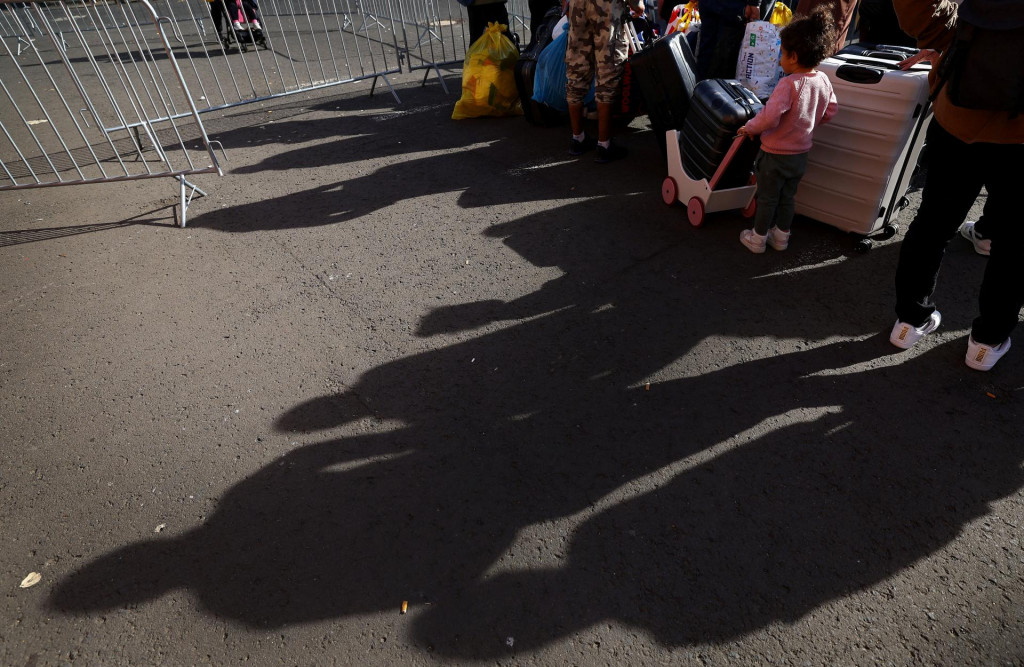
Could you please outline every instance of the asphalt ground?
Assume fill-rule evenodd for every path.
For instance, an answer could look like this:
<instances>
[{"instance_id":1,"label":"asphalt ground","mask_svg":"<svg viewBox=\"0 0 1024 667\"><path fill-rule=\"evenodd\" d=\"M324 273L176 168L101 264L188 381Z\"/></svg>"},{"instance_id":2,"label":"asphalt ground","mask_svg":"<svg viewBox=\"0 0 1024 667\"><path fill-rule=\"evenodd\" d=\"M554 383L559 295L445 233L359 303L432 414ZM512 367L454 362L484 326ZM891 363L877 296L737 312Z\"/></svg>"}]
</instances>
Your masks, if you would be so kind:
<instances>
[{"instance_id":1,"label":"asphalt ground","mask_svg":"<svg viewBox=\"0 0 1024 667\"><path fill-rule=\"evenodd\" d=\"M659 199L665 167L656 141L642 118L617 137L632 152L624 161L603 165L566 156L567 128L535 128L520 118L450 121L455 96L415 74L396 81L402 104L366 83L207 115L207 129L227 150L226 176L195 176L209 196L192 201L187 229L174 227L176 184L171 179L0 192L0 527L0 665L470 665L1024 665L1023 438L1024 354L1013 350L988 375L966 369L963 358L985 260L960 238L949 247L937 291L943 326L911 351L898 352L886 340L894 319L892 280L902 233L861 254L851 235L798 218L789 251L752 255L736 240L746 221L735 212L713 214L699 230ZM40 583L19 586L34 571Z\"/></svg>"}]
</instances>

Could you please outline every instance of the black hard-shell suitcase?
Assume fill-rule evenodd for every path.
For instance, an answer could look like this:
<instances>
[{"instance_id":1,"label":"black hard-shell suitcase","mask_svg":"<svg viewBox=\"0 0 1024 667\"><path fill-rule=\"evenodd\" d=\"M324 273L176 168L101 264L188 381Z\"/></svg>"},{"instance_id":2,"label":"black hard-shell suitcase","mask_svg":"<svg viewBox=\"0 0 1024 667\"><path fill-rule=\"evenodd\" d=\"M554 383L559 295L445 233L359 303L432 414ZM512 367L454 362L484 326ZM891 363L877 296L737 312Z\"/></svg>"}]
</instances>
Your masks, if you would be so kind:
<instances>
[{"instance_id":1,"label":"black hard-shell suitcase","mask_svg":"<svg viewBox=\"0 0 1024 667\"><path fill-rule=\"evenodd\" d=\"M918 53L920 49L904 46L858 42L849 44L836 54L837 56L856 57L868 57L891 61L897 63Z\"/></svg>"},{"instance_id":2,"label":"black hard-shell suitcase","mask_svg":"<svg viewBox=\"0 0 1024 667\"><path fill-rule=\"evenodd\" d=\"M657 141L662 146L667 129L682 129L690 103L690 99L697 84L695 73L695 59L684 34L675 33L654 41L652 45L633 54L629 60L632 72L633 85L639 88L643 102L643 107L648 116Z\"/></svg>"},{"instance_id":3,"label":"black hard-shell suitcase","mask_svg":"<svg viewBox=\"0 0 1024 667\"><path fill-rule=\"evenodd\" d=\"M752 118L762 109L763 105L753 92L734 79L707 79L697 83L680 136L680 145L684 168L693 179L710 179L730 148L739 128ZM738 187L748 184L753 163L760 145L758 141L747 141L734 157L720 181L722 188Z\"/></svg>"},{"instance_id":4,"label":"black hard-shell suitcase","mask_svg":"<svg viewBox=\"0 0 1024 667\"><path fill-rule=\"evenodd\" d=\"M568 115L546 105L533 100L534 81L537 57L552 40L552 29L561 17L560 6L555 6L548 10L537 32L532 35L530 43L521 54L514 68L514 78L526 120L535 125L550 126L567 122Z\"/></svg>"}]
</instances>

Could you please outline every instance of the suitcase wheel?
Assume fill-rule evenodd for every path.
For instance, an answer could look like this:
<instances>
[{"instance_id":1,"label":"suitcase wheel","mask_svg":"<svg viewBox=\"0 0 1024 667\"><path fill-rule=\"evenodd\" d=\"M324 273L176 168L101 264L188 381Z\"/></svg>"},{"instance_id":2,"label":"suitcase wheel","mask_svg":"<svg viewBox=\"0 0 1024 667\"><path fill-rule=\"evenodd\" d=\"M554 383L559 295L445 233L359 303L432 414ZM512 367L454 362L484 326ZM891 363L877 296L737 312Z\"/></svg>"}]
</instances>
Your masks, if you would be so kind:
<instances>
[{"instance_id":1,"label":"suitcase wheel","mask_svg":"<svg viewBox=\"0 0 1024 667\"><path fill-rule=\"evenodd\" d=\"M884 239L888 239L892 238L896 235L899 230L899 225L895 223L890 223L883 226L881 236Z\"/></svg>"},{"instance_id":2,"label":"suitcase wheel","mask_svg":"<svg viewBox=\"0 0 1024 667\"><path fill-rule=\"evenodd\" d=\"M671 177L666 177L663 182L661 192L663 201L667 205L672 206L677 202L678 192L678 188L675 180Z\"/></svg>"},{"instance_id":3,"label":"suitcase wheel","mask_svg":"<svg viewBox=\"0 0 1024 667\"><path fill-rule=\"evenodd\" d=\"M687 217L690 224L695 227L699 227L703 225L705 213L704 212L704 202L697 197L693 197L688 201L687 213Z\"/></svg>"}]
</instances>

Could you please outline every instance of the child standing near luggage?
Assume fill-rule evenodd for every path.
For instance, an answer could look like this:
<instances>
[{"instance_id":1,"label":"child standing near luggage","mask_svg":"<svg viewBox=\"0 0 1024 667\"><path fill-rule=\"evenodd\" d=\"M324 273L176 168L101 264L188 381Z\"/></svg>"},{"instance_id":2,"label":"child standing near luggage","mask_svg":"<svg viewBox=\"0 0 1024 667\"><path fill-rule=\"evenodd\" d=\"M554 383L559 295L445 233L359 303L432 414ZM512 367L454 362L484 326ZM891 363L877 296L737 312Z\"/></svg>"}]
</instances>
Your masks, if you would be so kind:
<instances>
[{"instance_id":1,"label":"child standing near luggage","mask_svg":"<svg viewBox=\"0 0 1024 667\"><path fill-rule=\"evenodd\" d=\"M795 210L794 198L800 181L805 172L814 129L819 124L830 120L839 108L832 86L825 74L814 68L835 49L835 26L831 15L819 6L809 16L798 16L781 31L781 65L785 75L776 86L763 109L737 132L743 136L761 136L761 148L756 160L757 200L754 228L745 230L740 235L740 242L754 253L764 253L768 244L778 251L788 248L791 225Z\"/></svg>"}]
</instances>

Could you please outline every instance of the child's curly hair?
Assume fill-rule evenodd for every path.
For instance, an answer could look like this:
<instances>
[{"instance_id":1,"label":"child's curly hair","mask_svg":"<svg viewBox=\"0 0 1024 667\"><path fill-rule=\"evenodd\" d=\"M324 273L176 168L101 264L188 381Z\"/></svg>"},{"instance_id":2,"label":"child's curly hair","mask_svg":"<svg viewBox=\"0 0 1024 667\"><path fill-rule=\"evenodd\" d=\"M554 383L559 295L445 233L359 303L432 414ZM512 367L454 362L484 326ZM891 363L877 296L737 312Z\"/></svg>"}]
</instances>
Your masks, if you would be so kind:
<instances>
[{"instance_id":1,"label":"child's curly hair","mask_svg":"<svg viewBox=\"0 0 1024 667\"><path fill-rule=\"evenodd\" d=\"M795 16L791 22L782 29L780 34L782 48L796 56L799 64L803 67L815 67L825 58L832 55L837 37L835 23L832 15L825 6L819 5L810 14L803 16Z\"/></svg>"}]
</instances>

